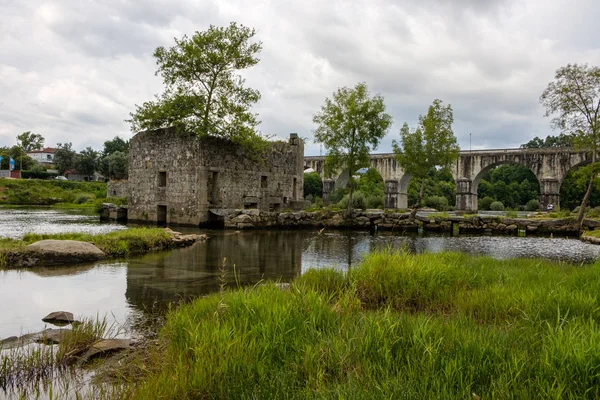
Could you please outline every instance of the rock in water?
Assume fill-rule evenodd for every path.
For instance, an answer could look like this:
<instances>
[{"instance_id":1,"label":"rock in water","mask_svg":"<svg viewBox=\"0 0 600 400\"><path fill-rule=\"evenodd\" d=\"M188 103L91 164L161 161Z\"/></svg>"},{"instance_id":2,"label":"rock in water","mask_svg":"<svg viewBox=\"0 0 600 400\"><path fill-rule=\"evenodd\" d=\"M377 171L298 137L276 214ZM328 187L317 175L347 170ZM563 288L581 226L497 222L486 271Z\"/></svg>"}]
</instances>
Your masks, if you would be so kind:
<instances>
[{"instance_id":1,"label":"rock in water","mask_svg":"<svg viewBox=\"0 0 600 400\"><path fill-rule=\"evenodd\" d=\"M42 321L55 325L59 326L63 326L71 323L75 321L73 314L69 312L63 311L57 311L49 314L42 319Z\"/></svg>"},{"instance_id":2,"label":"rock in water","mask_svg":"<svg viewBox=\"0 0 600 400\"><path fill-rule=\"evenodd\" d=\"M31 255L42 258L42 264L49 265L89 261L93 261L105 258L105 253L91 243L71 240L42 240L29 245L25 247L25 251Z\"/></svg>"},{"instance_id":3,"label":"rock in water","mask_svg":"<svg viewBox=\"0 0 600 400\"><path fill-rule=\"evenodd\" d=\"M100 339L91 346L84 354L80 356L80 362L84 363L96 357L106 356L107 355L130 348L131 344L133 344L133 340L127 339Z\"/></svg>"}]
</instances>

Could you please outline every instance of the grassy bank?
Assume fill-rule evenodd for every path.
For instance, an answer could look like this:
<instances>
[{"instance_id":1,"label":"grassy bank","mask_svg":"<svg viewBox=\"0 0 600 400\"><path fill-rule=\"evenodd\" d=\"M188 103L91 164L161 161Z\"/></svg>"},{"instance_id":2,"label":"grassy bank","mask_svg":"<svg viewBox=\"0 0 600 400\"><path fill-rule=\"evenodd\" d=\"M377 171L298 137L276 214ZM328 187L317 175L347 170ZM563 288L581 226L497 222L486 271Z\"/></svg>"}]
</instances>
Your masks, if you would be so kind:
<instances>
[{"instance_id":1,"label":"grassy bank","mask_svg":"<svg viewBox=\"0 0 600 400\"><path fill-rule=\"evenodd\" d=\"M129 385L126 398L354 398L472 398L472 392L483 398L597 398L600 394L600 265L578 267L535 260L495 260L451 253L418 255L379 253L371 255L357 268L346 274L331 270L309 270L287 291L272 285L228 291L195 301L171 312L161 336L166 346L153 363L143 365L148 375L136 385Z\"/></svg>"},{"instance_id":2,"label":"grassy bank","mask_svg":"<svg viewBox=\"0 0 600 400\"><path fill-rule=\"evenodd\" d=\"M69 204L69 206L83 206L87 205L93 207L96 199L101 199L106 198L107 183L99 182L84 182L53 180L0 179L0 205L27 205L42 206L64 204Z\"/></svg>"},{"instance_id":3,"label":"grassy bank","mask_svg":"<svg viewBox=\"0 0 600 400\"><path fill-rule=\"evenodd\" d=\"M154 250L166 249L172 246L171 236L161 228L133 228L102 234L94 235L83 233L43 234L26 234L21 240L5 239L0 239L0 268L5 267L6 253L22 251L26 245L42 240L48 239L65 240L75 240L93 243L110 257L119 257L146 252Z\"/></svg>"}]
</instances>

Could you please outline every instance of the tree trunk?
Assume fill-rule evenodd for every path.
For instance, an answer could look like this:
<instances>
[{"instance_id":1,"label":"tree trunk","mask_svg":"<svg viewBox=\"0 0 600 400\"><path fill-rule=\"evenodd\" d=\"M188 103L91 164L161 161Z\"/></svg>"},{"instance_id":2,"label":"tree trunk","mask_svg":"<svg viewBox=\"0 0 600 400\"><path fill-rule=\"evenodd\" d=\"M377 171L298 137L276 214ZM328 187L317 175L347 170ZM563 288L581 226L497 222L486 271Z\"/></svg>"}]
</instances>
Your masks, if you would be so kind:
<instances>
[{"instance_id":1,"label":"tree trunk","mask_svg":"<svg viewBox=\"0 0 600 400\"><path fill-rule=\"evenodd\" d=\"M352 208L353 191L352 176L350 176L349 181L349 197L346 216L348 218L351 218L353 206Z\"/></svg>"},{"instance_id":2,"label":"tree trunk","mask_svg":"<svg viewBox=\"0 0 600 400\"><path fill-rule=\"evenodd\" d=\"M593 182L595 174L592 170L590 177L590 179L587 190L581 203L576 222L576 225L579 233L581 233L582 229L582 223L584 216L585 209L589 201L593 187Z\"/></svg>"},{"instance_id":3,"label":"tree trunk","mask_svg":"<svg viewBox=\"0 0 600 400\"><path fill-rule=\"evenodd\" d=\"M414 221L415 218L419 208L421 207L421 203L423 195L424 189L425 180L423 179L422 179L416 203L413 207L413 208L409 217L410 222Z\"/></svg>"}]
</instances>

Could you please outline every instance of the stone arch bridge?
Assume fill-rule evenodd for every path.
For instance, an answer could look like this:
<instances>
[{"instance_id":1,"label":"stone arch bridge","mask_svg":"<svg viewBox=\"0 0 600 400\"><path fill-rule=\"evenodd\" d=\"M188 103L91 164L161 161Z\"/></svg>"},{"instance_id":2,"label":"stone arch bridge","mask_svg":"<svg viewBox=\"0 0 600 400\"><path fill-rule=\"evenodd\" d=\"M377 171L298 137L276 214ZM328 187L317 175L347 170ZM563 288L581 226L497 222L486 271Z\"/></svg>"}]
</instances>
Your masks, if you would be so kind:
<instances>
[{"instance_id":1,"label":"stone arch bridge","mask_svg":"<svg viewBox=\"0 0 600 400\"><path fill-rule=\"evenodd\" d=\"M456 211L477 211L477 194L479 183L482 177L488 170L501 164L512 163L522 165L531 170L538 180L540 185L540 204L543 210L549 204L559 206L559 194L562 181L568 172L573 168L589 163L591 159L589 152L575 150L571 148L556 148L520 149L502 149L461 151L457 160L451 167L452 174L456 183ZM412 176L405 173L397 163L393 153L389 154L372 154L369 158L370 167L376 169L383 178L385 185L385 208L408 208L408 185ZM323 192L325 201L327 196L336 187L336 181L333 177L337 178L337 186L344 181L343 177L348 171L338 171L330 176L326 176L324 166L325 156L306 156L304 159L305 169L311 168L319 174L323 180Z\"/></svg>"}]
</instances>

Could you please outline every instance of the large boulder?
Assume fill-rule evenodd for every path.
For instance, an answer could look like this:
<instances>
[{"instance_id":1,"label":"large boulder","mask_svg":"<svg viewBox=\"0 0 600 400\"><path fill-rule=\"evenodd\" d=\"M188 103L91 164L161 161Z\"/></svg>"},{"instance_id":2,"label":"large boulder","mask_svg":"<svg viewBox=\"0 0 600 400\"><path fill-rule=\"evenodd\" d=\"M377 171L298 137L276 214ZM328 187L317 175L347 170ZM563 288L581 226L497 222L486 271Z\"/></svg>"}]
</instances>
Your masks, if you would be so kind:
<instances>
[{"instance_id":1,"label":"large boulder","mask_svg":"<svg viewBox=\"0 0 600 400\"><path fill-rule=\"evenodd\" d=\"M105 253L91 243L71 240L42 240L29 245L24 248L29 258L35 258L40 261L36 264L51 265L101 260L106 257Z\"/></svg>"}]
</instances>

